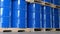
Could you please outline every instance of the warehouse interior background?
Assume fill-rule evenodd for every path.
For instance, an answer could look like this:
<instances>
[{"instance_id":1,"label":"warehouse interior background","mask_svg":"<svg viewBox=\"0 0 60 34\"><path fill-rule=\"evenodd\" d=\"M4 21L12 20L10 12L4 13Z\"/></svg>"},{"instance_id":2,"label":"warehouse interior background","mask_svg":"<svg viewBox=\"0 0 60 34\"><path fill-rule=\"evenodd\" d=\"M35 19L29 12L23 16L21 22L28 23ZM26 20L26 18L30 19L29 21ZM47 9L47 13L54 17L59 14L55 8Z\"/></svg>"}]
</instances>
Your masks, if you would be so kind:
<instances>
[{"instance_id":1,"label":"warehouse interior background","mask_svg":"<svg viewBox=\"0 0 60 34\"><path fill-rule=\"evenodd\" d=\"M0 32L32 32L45 31L60 31L60 0L0 0Z\"/></svg>"}]
</instances>

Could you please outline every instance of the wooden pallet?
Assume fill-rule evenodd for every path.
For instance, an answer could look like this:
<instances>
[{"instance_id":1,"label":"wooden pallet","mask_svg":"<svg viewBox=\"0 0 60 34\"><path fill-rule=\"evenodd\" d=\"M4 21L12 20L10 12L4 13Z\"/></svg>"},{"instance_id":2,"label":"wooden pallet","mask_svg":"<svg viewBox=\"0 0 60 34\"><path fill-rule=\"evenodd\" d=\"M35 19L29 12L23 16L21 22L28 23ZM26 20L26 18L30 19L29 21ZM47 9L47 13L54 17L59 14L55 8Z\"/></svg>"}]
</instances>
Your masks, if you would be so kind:
<instances>
[{"instance_id":1,"label":"wooden pallet","mask_svg":"<svg viewBox=\"0 0 60 34\"><path fill-rule=\"evenodd\" d=\"M26 2L35 3L33 2L38 2L39 1L40 2L42 0L26 0Z\"/></svg>"},{"instance_id":2,"label":"wooden pallet","mask_svg":"<svg viewBox=\"0 0 60 34\"><path fill-rule=\"evenodd\" d=\"M60 6L54 5L55 4L50 4L50 7L55 8L60 8Z\"/></svg>"},{"instance_id":3,"label":"wooden pallet","mask_svg":"<svg viewBox=\"0 0 60 34\"><path fill-rule=\"evenodd\" d=\"M27 0L27 2L33 3L37 3L45 6L49 6L53 8L60 8L60 6L55 5L51 3L46 2L39 0Z\"/></svg>"},{"instance_id":4,"label":"wooden pallet","mask_svg":"<svg viewBox=\"0 0 60 34\"><path fill-rule=\"evenodd\" d=\"M56 6L56 8L60 8L60 6Z\"/></svg>"},{"instance_id":5,"label":"wooden pallet","mask_svg":"<svg viewBox=\"0 0 60 34\"><path fill-rule=\"evenodd\" d=\"M26 0L27 2L34 3L39 3L43 5L50 5L50 3L41 1L42 0Z\"/></svg>"},{"instance_id":6,"label":"wooden pallet","mask_svg":"<svg viewBox=\"0 0 60 34\"><path fill-rule=\"evenodd\" d=\"M52 31L52 32L56 31L60 31L60 29L53 29L55 28L47 29L43 28L39 29L32 28L28 29L31 31L29 32L36 32L40 31L41 32Z\"/></svg>"},{"instance_id":7,"label":"wooden pallet","mask_svg":"<svg viewBox=\"0 0 60 34\"><path fill-rule=\"evenodd\" d=\"M40 28L35 28L37 29L33 28L25 28L27 29L19 28L0 28L0 32L36 32L41 31L39 32L51 31L60 31L60 29L50 28L52 29L48 28L50 29Z\"/></svg>"},{"instance_id":8,"label":"wooden pallet","mask_svg":"<svg viewBox=\"0 0 60 34\"><path fill-rule=\"evenodd\" d=\"M21 28L0 28L0 32L29 32L29 29L25 28L27 29L23 28L25 29Z\"/></svg>"}]
</instances>

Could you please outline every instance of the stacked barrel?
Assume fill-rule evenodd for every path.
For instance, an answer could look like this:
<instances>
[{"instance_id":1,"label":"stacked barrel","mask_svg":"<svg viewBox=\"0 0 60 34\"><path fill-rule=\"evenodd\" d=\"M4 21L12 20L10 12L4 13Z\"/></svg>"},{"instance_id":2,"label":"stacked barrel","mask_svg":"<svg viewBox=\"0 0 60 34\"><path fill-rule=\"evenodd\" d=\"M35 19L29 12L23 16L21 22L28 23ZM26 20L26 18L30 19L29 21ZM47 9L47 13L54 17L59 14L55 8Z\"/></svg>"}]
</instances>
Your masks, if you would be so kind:
<instances>
[{"instance_id":1,"label":"stacked barrel","mask_svg":"<svg viewBox=\"0 0 60 34\"><path fill-rule=\"evenodd\" d=\"M50 6L44 6L42 13L43 12L42 16L44 13L44 18L45 16L43 23L42 21L44 28L54 28L58 29L59 27L59 8L55 8ZM46 2L59 6L59 0L41 0L45 2Z\"/></svg>"},{"instance_id":2,"label":"stacked barrel","mask_svg":"<svg viewBox=\"0 0 60 34\"><path fill-rule=\"evenodd\" d=\"M51 3L51 0L41 0L41 1L49 3ZM53 1L54 0L52 0L52 1Z\"/></svg>"},{"instance_id":3,"label":"stacked barrel","mask_svg":"<svg viewBox=\"0 0 60 34\"><path fill-rule=\"evenodd\" d=\"M55 28L57 29L60 28L60 8L56 7L52 7L47 5L43 5L38 3L28 3L24 0L0 0L0 28L36 28L34 29L39 28L43 29L42 28L48 29ZM42 0L40 1L46 2L50 4L52 4L56 6L56 5L59 6L60 6L60 0ZM12 3L12 4L11 5L11 3Z\"/></svg>"},{"instance_id":4,"label":"stacked barrel","mask_svg":"<svg viewBox=\"0 0 60 34\"><path fill-rule=\"evenodd\" d=\"M59 22L60 20L59 21L60 16L59 18L60 13L59 15L60 11L59 8L55 7L57 8L53 7L52 8L50 4L50 6L46 5L41 5L37 3L39 2L35 3L29 3L27 4L28 6L27 16L28 20L27 18L28 23L27 21L28 28L42 28L49 29L54 28L58 29L60 27L59 23L60 24ZM48 3L52 4L56 6L56 5L59 6L60 6L59 0L40 0L46 3ZM29 2L29 1L28 0L28 2Z\"/></svg>"},{"instance_id":5,"label":"stacked barrel","mask_svg":"<svg viewBox=\"0 0 60 34\"><path fill-rule=\"evenodd\" d=\"M53 28L59 28L59 8L52 8L53 12ZM54 5L58 5L59 7L60 2L59 4L59 0L51 0L51 1Z\"/></svg>"},{"instance_id":6,"label":"stacked barrel","mask_svg":"<svg viewBox=\"0 0 60 34\"><path fill-rule=\"evenodd\" d=\"M41 5L36 3L28 3L27 6L28 4L27 9L28 7L27 14L27 27L30 28L42 28L41 25L41 21L40 23L41 17L41 13L40 15L41 11Z\"/></svg>"},{"instance_id":7,"label":"stacked barrel","mask_svg":"<svg viewBox=\"0 0 60 34\"><path fill-rule=\"evenodd\" d=\"M11 27L14 28L27 28L27 2L26 4L25 0L13 0L13 5L12 18L12 22Z\"/></svg>"},{"instance_id":8,"label":"stacked barrel","mask_svg":"<svg viewBox=\"0 0 60 34\"><path fill-rule=\"evenodd\" d=\"M60 27L60 8L59 10L59 29Z\"/></svg>"},{"instance_id":9,"label":"stacked barrel","mask_svg":"<svg viewBox=\"0 0 60 34\"><path fill-rule=\"evenodd\" d=\"M60 0L51 0L51 3L55 5L60 5Z\"/></svg>"},{"instance_id":10,"label":"stacked barrel","mask_svg":"<svg viewBox=\"0 0 60 34\"><path fill-rule=\"evenodd\" d=\"M11 0L0 0L0 28L10 28L11 26Z\"/></svg>"},{"instance_id":11,"label":"stacked barrel","mask_svg":"<svg viewBox=\"0 0 60 34\"><path fill-rule=\"evenodd\" d=\"M44 28L48 28L46 29L52 28L52 18L51 7L49 6L43 6L42 9L42 18L43 16L42 21L42 27Z\"/></svg>"},{"instance_id":12,"label":"stacked barrel","mask_svg":"<svg viewBox=\"0 0 60 34\"><path fill-rule=\"evenodd\" d=\"M59 12L58 14L59 10L58 12L59 9L58 8L54 8L53 11L53 28L59 28Z\"/></svg>"}]
</instances>

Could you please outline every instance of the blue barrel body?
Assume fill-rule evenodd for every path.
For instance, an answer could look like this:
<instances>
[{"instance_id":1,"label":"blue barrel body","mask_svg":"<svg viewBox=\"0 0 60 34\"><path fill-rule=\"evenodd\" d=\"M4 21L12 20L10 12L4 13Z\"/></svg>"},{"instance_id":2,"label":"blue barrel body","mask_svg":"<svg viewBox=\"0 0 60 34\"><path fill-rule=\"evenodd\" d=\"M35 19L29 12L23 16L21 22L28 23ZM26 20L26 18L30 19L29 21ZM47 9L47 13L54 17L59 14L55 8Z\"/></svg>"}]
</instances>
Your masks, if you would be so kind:
<instances>
[{"instance_id":1,"label":"blue barrel body","mask_svg":"<svg viewBox=\"0 0 60 34\"><path fill-rule=\"evenodd\" d=\"M11 9L6 7L2 7L4 8L0 8L0 27L3 28L10 28L11 26Z\"/></svg>"},{"instance_id":2,"label":"blue barrel body","mask_svg":"<svg viewBox=\"0 0 60 34\"><path fill-rule=\"evenodd\" d=\"M26 19L26 10L19 9L21 10L17 9L15 10L13 10L12 22L12 28L26 28L27 24ZM19 12L19 13L18 14L18 12Z\"/></svg>"},{"instance_id":3,"label":"blue barrel body","mask_svg":"<svg viewBox=\"0 0 60 34\"><path fill-rule=\"evenodd\" d=\"M53 8L51 6L51 16L52 20L51 18L52 25L51 25L53 29Z\"/></svg>"},{"instance_id":4,"label":"blue barrel body","mask_svg":"<svg viewBox=\"0 0 60 34\"><path fill-rule=\"evenodd\" d=\"M2 7L4 8L0 8L0 17L7 17L11 16L10 12L11 14L11 8L7 7Z\"/></svg>"},{"instance_id":5,"label":"blue barrel body","mask_svg":"<svg viewBox=\"0 0 60 34\"><path fill-rule=\"evenodd\" d=\"M11 0L0 0L0 7L11 7Z\"/></svg>"},{"instance_id":6,"label":"blue barrel body","mask_svg":"<svg viewBox=\"0 0 60 34\"><path fill-rule=\"evenodd\" d=\"M0 0L0 28L10 28L11 26L11 0Z\"/></svg>"},{"instance_id":7,"label":"blue barrel body","mask_svg":"<svg viewBox=\"0 0 60 34\"><path fill-rule=\"evenodd\" d=\"M59 5L60 4L60 0L51 0L51 3L55 5Z\"/></svg>"},{"instance_id":8,"label":"blue barrel body","mask_svg":"<svg viewBox=\"0 0 60 34\"><path fill-rule=\"evenodd\" d=\"M60 27L60 8L59 10L59 29Z\"/></svg>"},{"instance_id":9,"label":"blue barrel body","mask_svg":"<svg viewBox=\"0 0 60 34\"><path fill-rule=\"evenodd\" d=\"M41 1L51 3L51 0L43 0Z\"/></svg>"},{"instance_id":10,"label":"blue barrel body","mask_svg":"<svg viewBox=\"0 0 60 34\"><path fill-rule=\"evenodd\" d=\"M11 26L11 18L9 17L0 17L0 28L10 28Z\"/></svg>"},{"instance_id":11,"label":"blue barrel body","mask_svg":"<svg viewBox=\"0 0 60 34\"><path fill-rule=\"evenodd\" d=\"M47 6L42 6L42 10L43 8L42 13L42 28L52 28L52 22L51 19L52 21L51 15L52 17L51 13L50 9L51 11L51 7Z\"/></svg>"},{"instance_id":12,"label":"blue barrel body","mask_svg":"<svg viewBox=\"0 0 60 34\"><path fill-rule=\"evenodd\" d=\"M53 28L59 28L59 17L58 8L53 8L54 12L53 10Z\"/></svg>"},{"instance_id":13,"label":"blue barrel body","mask_svg":"<svg viewBox=\"0 0 60 34\"><path fill-rule=\"evenodd\" d=\"M43 10L44 8L43 4L41 8L42 20L41 18L42 22L42 28L44 28L44 10Z\"/></svg>"},{"instance_id":14,"label":"blue barrel body","mask_svg":"<svg viewBox=\"0 0 60 34\"><path fill-rule=\"evenodd\" d=\"M27 26L27 3L25 1L21 0L20 1L16 0L17 1L13 1L13 6L12 19L12 26L11 24L12 28L26 28ZM20 2L20 3L19 4L19 2Z\"/></svg>"},{"instance_id":15,"label":"blue barrel body","mask_svg":"<svg viewBox=\"0 0 60 34\"><path fill-rule=\"evenodd\" d=\"M27 6L28 10L27 15L27 21L28 19L27 23L27 27L30 28L41 28L40 17L40 13L41 5L39 4L32 3L28 3L28 8Z\"/></svg>"},{"instance_id":16,"label":"blue barrel body","mask_svg":"<svg viewBox=\"0 0 60 34\"><path fill-rule=\"evenodd\" d=\"M27 8L26 4L27 4L25 1L21 0L20 1L16 0L18 1L13 1L13 8L15 9L19 9L28 10L25 8Z\"/></svg>"}]
</instances>

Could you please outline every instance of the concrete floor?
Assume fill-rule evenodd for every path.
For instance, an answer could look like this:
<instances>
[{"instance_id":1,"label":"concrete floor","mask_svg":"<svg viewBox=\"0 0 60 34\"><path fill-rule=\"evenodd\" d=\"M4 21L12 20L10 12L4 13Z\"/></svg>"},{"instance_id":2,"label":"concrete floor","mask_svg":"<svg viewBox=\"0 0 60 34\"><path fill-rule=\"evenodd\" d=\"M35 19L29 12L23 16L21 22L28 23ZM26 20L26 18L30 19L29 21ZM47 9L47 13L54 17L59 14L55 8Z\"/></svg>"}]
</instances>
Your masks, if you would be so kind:
<instances>
[{"instance_id":1,"label":"concrete floor","mask_svg":"<svg viewBox=\"0 0 60 34\"><path fill-rule=\"evenodd\" d=\"M6 33L0 32L0 34L60 34L60 32L19 32L21 33L15 32L4 32Z\"/></svg>"}]
</instances>

